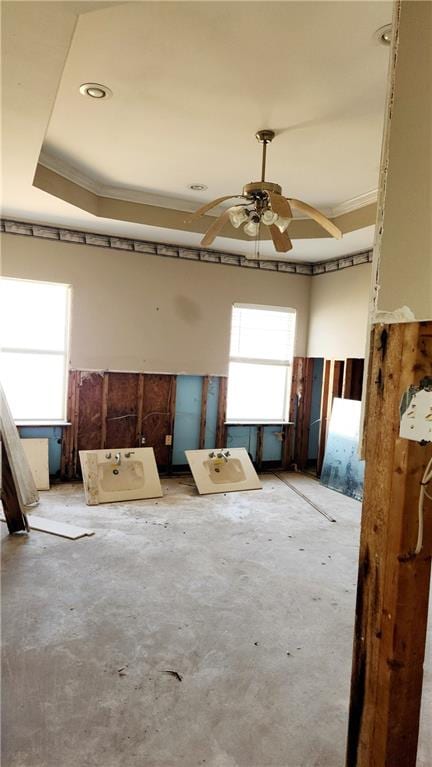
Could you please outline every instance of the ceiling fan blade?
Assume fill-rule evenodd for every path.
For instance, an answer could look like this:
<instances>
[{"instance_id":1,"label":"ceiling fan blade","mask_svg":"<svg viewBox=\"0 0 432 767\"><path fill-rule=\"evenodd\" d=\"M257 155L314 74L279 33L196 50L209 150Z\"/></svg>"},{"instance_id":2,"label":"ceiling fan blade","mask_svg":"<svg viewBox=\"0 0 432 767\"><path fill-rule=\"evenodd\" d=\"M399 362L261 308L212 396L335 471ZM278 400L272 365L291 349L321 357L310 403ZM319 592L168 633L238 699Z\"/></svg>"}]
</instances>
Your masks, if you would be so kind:
<instances>
[{"instance_id":1,"label":"ceiling fan blade","mask_svg":"<svg viewBox=\"0 0 432 767\"><path fill-rule=\"evenodd\" d=\"M293 248L292 243L286 232L281 233L277 226L273 224L269 226L270 231L274 246L277 252L287 252Z\"/></svg>"},{"instance_id":2,"label":"ceiling fan blade","mask_svg":"<svg viewBox=\"0 0 432 767\"><path fill-rule=\"evenodd\" d=\"M278 214L281 218L292 218L292 213L288 199L277 193L273 192L267 191L267 195L268 195L273 212Z\"/></svg>"},{"instance_id":3,"label":"ceiling fan blade","mask_svg":"<svg viewBox=\"0 0 432 767\"><path fill-rule=\"evenodd\" d=\"M239 198L243 198L245 195L227 195L218 198L202 206L195 211L191 216L186 219L186 222L191 222L197 218L203 215L208 211L225 201L225 200Z\"/></svg>"},{"instance_id":4,"label":"ceiling fan blade","mask_svg":"<svg viewBox=\"0 0 432 767\"><path fill-rule=\"evenodd\" d=\"M318 210L304 202L299 200L290 198L289 201L292 207L306 214L314 220L334 237L337 239L341 239L343 235L341 231L334 223Z\"/></svg>"},{"instance_id":5,"label":"ceiling fan blade","mask_svg":"<svg viewBox=\"0 0 432 767\"><path fill-rule=\"evenodd\" d=\"M216 237L223 228L225 224L229 221L229 214L232 208L229 208L220 215L211 225L202 239L200 244L204 247L211 245Z\"/></svg>"}]
</instances>

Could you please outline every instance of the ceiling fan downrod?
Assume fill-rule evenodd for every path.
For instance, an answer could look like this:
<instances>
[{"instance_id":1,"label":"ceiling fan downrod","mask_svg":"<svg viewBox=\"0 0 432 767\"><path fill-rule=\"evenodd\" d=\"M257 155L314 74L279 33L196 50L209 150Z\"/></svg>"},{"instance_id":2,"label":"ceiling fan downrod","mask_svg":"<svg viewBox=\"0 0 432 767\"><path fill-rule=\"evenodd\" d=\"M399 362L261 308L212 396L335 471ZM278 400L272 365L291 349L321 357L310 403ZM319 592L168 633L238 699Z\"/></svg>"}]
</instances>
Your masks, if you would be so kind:
<instances>
[{"instance_id":1,"label":"ceiling fan downrod","mask_svg":"<svg viewBox=\"0 0 432 767\"><path fill-rule=\"evenodd\" d=\"M275 136L275 132L271 130L260 130L255 134L258 141L263 144L262 157L261 182L265 181L266 162L267 146L268 143L271 143Z\"/></svg>"}]
</instances>

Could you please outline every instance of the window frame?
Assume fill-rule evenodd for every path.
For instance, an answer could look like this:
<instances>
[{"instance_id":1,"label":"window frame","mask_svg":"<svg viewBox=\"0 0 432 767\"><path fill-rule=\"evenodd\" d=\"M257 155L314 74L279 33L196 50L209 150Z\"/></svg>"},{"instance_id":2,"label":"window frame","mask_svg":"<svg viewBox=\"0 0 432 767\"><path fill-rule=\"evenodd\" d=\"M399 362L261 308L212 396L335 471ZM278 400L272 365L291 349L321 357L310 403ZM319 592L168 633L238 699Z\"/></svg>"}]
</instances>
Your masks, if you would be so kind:
<instances>
[{"instance_id":1,"label":"window frame","mask_svg":"<svg viewBox=\"0 0 432 767\"><path fill-rule=\"evenodd\" d=\"M256 364L268 366L280 366L285 368L285 377L283 407L283 416L281 419L237 418L234 417L226 418L226 425L235 424L289 424L289 404L291 389L293 360L295 348L297 313L295 308L259 304L237 303L233 303L231 311L230 342L230 351L231 345L233 325L233 315L235 309L244 309L259 310L267 312L277 312L293 315L294 320L292 358L282 360L269 358L265 359L261 358L232 355L229 352L229 367L232 363L247 364ZM227 398L229 390L229 374L228 377L228 385ZM227 402L227 412L228 410L228 400Z\"/></svg>"},{"instance_id":2,"label":"window frame","mask_svg":"<svg viewBox=\"0 0 432 767\"><path fill-rule=\"evenodd\" d=\"M55 419L42 415L32 418L27 417L13 416L15 422L29 424L63 424L67 421L68 378L70 351L71 322L72 287L69 283L65 283L43 280L36 280L25 278L10 277L6 275L2 275L1 280L12 281L22 283L28 283L38 285L52 285L65 288L65 294L64 333L63 344L65 348L61 351L41 348L17 347L13 347L5 346L0 340L0 359L3 352L9 354L51 355L52 356L63 357L63 367L62 417Z\"/></svg>"}]
</instances>

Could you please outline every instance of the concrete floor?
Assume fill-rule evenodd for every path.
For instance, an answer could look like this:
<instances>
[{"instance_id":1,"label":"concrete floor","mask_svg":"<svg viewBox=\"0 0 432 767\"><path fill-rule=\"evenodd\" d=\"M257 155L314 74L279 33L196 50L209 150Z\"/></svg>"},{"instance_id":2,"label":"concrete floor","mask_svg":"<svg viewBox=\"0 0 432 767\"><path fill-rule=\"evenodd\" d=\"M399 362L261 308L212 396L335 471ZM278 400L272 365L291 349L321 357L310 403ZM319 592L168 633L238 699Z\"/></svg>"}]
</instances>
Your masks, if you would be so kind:
<instances>
[{"instance_id":1,"label":"concrete floor","mask_svg":"<svg viewBox=\"0 0 432 767\"><path fill-rule=\"evenodd\" d=\"M358 545L360 504L321 486L311 478L289 475L292 481L338 520L332 524L272 475L265 475L264 490L199 498L189 478L163 480L164 499L86 507L81 485L61 485L44 494L36 514L94 528L96 536L72 541L41 533L10 537L2 524L3 580L3 625L4 767L283 767L343 767L350 674ZM432 764L431 745L423 735L418 765ZM428 720L424 695L423 720ZM179 672L180 680L166 670Z\"/></svg>"}]
</instances>

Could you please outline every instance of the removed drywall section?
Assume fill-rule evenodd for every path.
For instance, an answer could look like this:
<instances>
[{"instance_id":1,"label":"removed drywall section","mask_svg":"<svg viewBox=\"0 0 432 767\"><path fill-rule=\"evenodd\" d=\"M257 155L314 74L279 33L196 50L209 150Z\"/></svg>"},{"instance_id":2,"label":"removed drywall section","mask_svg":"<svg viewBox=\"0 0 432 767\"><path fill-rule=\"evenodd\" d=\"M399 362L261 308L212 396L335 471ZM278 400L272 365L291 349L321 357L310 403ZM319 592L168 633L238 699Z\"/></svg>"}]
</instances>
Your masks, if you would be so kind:
<instances>
[{"instance_id":1,"label":"removed drywall section","mask_svg":"<svg viewBox=\"0 0 432 767\"><path fill-rule=\"evenodd\" d=\"M308 349L308 357L324 357L328 359L340 359L356 357L364 357L366 345L370 286L372 264L367 263L352 268L314 276L311 283L311 292Z\"/></svg>"},{"instance_id":2,"label":"removed drywall section","mask_svg":"<svg viewBox=\"0 0 432 767\"><path fill-rule=\"evenodd\" d=\"M62 282L72 284L71 366L77 369L98 370L103 369L154 372L221 375L227 375L232 303L236 302L291 307L297 310L296 354L304 354L306 343L311 277L252 269L237 269L229 266L163 258L137 253L6 234L1 234L3 274L10 277Z\"/></svg>"}]
</instances>

